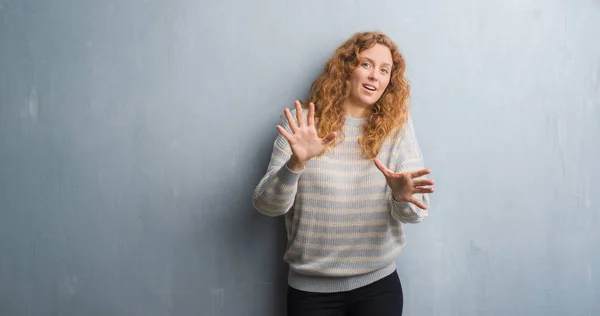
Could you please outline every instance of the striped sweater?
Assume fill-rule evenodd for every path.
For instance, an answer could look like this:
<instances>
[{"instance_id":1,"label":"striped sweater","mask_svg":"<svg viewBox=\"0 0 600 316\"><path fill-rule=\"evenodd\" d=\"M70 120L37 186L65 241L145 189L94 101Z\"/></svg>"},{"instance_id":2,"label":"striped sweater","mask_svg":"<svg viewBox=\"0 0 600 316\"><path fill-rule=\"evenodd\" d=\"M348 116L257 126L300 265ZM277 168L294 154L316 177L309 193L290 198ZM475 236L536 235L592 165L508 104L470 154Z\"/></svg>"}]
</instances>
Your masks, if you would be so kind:
<instances>
[{"instance_id":1,"label":"striped sweater","mask_svg":"<svg viewBox=\"0 0 600 316\"><path fill-rule=\"evenodd\" d=\"M322 156L311 159L300 173L290 170L286 164L292 153L288 142L281 134L276 138L267 172L255 188L253 195L253 205L260 212L269 216L284 216L287 233L287 244L284 259L289 265L288 285L297 289L314 292L334 292L351 290L371 283L392 273L396 269L395 258L406 243L401 223L419 223L429 214L411 203L395 201L384 176L372 160L363 159L359 140L363 119L346 117L344 127L344 141ZM412 120L410 116L403 130L390 136L381 148L378 157L390 170L400 172L424 168L421 152L415 136ZM418 198L427 206L430 200L427 195L419 194ZM282 126L291 134L287 119L282 115ZM306 121L307 110L303 109L303 114ZM295 120L295 110L291 110Z\"/></svg>"}]
</instances>

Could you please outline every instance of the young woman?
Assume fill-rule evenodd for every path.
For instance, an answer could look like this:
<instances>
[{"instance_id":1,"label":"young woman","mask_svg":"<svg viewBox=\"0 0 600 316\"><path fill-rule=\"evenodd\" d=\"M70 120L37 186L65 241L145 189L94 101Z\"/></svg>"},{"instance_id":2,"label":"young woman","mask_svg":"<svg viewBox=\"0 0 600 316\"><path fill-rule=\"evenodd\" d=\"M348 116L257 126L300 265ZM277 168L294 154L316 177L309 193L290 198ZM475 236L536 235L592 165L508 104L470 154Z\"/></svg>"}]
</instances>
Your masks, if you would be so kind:
<instances>
[{"instance_id":1,"label":"young woman","mask_svg":"<svg viewBox=\"0 0 600 316\"><path fill-rule=\"evenodd\" d=\"M260 212L269 216L285 216L288 242L284 259L289 265L287 306L289 316L360 315L395 316L402 315L403 295L394 260L405 244L402 223L418 223L428 216L429 194L433 192L433 181L426 177L430 172L424 165L408 108L409 84L404 76L405 62L396 45L384 34L377 32L356 33L338 48L325 66L323 72L312 84L307 108L296 101L294 110L285 109L267 172L256 187L253 196L253 205Z\"/></svg>"}]
</instances>

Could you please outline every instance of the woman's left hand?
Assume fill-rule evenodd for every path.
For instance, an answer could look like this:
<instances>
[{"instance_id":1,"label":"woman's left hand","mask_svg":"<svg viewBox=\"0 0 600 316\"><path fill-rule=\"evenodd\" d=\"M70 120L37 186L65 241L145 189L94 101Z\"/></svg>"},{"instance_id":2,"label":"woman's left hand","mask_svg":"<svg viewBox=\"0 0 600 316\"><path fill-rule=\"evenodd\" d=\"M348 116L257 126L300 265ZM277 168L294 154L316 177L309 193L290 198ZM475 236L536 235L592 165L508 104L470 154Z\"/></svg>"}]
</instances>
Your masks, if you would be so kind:
<instances>
[{"instance_id":1,"label":"woman's left hand","mask_svg":"<svg viewBox=\"0 0 600 316\"><path fill-rule=\"evenodd\" d=\"M412 203L422 209L426 209L425 205L413 196L415 194L420 194L433 193L434 191L433 187L426 187L434 184L434 181L430 179L415 180L415 179L431 173L430 169L422 169L410 172L395 173L385 167L379 159L375 159L374 161L377 167L385 176L387 183L390 187L394 198L398 201L403 201Z\"/></svg>"}]
</instances>

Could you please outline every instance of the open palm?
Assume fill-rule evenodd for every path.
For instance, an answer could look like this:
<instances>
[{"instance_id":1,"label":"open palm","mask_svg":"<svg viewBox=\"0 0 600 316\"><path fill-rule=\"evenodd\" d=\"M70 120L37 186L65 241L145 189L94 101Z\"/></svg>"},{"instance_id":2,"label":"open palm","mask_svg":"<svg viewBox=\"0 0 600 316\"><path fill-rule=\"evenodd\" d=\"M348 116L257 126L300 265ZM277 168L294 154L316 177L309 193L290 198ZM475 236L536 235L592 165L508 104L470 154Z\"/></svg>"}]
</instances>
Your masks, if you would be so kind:
<instances>
[{"instance_id":1,"label":"open palm","mask_svg":"<svg viewBox=\"0 0 600 316\"><path fill-rule=\"evenodd\" d=\"M422 169L410 172L396 173L385 167L381 161L375 158L375 163L377 167L383 174L385 176L386 180L392 191L393 196L396 200L401 201L409 202L414 204L421 209L426 209L425 205L412 195L416 194L434 193L433 187L427 187L434 184L434 181L430 179L415 179L431 173L430 169Z\"/></svg>"},{"instance_id":2,"label":"open palm","mask_svg":"<svg viewBox=\"0 0 600 316\"><path fill-rule=\"evenodd\" d=\"M335 132L331 133L324 138L319 138L315 127L314 118L314 104L310 102L309 110L306 122L305 123L302 117L302 109L299 101L295 101L296 115L297 125L294 121L290 110L286 108L284 112L289 124L292 134L288 133L282 126L278 125L277 128L282 135L288 140L294 157L298 163L303 164L312 158L320 154L328 144L334 140L336 136Z\"/></svg>"}]
</instances>

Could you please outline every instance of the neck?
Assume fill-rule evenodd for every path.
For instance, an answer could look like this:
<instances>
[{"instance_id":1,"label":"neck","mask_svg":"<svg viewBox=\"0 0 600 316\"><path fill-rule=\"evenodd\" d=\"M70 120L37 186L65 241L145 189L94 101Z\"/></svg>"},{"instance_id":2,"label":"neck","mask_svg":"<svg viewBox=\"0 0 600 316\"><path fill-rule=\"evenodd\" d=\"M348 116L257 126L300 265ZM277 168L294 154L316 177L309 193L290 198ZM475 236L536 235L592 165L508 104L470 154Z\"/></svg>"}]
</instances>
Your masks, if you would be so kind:
<instances>
[{"instance_id":1,"label":"neck","mask_svg":"<svg viewBox=\"0 0 600 316\"><path fill-rule=\"evenodd\" d=\"M344 105L345 111L345 115L351 118L362 118L365 116L366 112L367 105L362 104L358 104L355 102L350 101L352 100L347 100Z\"/></svg>"}]
</instances>

